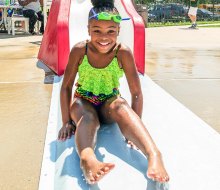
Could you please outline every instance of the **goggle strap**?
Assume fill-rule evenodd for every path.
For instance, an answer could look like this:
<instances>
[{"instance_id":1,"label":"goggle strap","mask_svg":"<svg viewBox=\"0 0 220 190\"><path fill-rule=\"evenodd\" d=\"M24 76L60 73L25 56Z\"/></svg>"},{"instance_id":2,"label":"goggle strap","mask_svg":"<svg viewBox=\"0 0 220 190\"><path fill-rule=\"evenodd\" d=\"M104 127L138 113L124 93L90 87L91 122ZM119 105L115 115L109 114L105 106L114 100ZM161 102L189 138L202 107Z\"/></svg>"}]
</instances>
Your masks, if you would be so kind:
<instances>
[{"instance_id":1,"label":"goggle strap","mask_svg":"<svg viewBox=\"0 0 220 190\"><path fill-rule=\"evenodd\" d=\"M93 16L96 15L97 15L97 14L92 7Z\"/></svg>"},{"instance_id":2,"label":"goggle strap","mask_svg":"<svg viewBox=\"0 0 220 190\"><path fill-rule=\"evenodd\" d=\"M121 20L123 21L128 20L130 20L130 18L122 18Z\"/></svg>"},{"instance_id":3,"label":"goggle strap","mask_svg":"<svg viewBox=\"0 0 220 190\"><path fill-rule=\"evenodd\" d=\"M89 20L93 18L96 18L97 19L98 14L94 15L90 17L89 16Z\"/></svg>"},{"instance_id":4,"label":"goggle strap","mask_svg":"<svg viewBox=\"0 0 220 190\"><path fill-rule=\"evenodd\" d=\"M92 9L93 14L90 18L89 16L89 19L96 18L97 20L98 14L94 11L93 7Z\"/></svg>"},{"instance_id":5,"label":"goggle strap","mask_svg":"<svg viewBox=\"0 0 220 190\"><path fill-rule=\"evenodd\" d=\"M92 7L93 16L89 17L89 19L96 18L98 21L98 15L100 15L96 13ZM130 20L130 18L122 18L121 21Z\"/></svg>"}]
</instances>

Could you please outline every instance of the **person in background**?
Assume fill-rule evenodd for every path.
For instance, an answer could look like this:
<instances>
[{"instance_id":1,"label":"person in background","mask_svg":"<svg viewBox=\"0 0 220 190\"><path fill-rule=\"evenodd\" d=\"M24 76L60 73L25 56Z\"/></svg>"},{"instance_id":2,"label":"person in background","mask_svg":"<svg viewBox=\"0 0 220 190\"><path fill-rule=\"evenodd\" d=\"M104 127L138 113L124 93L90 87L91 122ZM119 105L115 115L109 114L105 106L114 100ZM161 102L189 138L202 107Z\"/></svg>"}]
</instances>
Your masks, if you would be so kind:
<instances>
[{"instance_id":1,"label":"person in background","mask_svg":"<svg viewBox=\"0 0 220 190\"><path fill-rule=\"evenodd\" d=\"M197 13L199 2L199 0L190 0L190 7L188 13L188 15L192 23L192 25L188 28L192 29L196 29L197 25L196 21L197 19Z\"/></svg>"},{"instance_id":2,"label":"person in background","mask_svg":"<svg viewBox=\"0 0 220 190\"><path fill-rule=\"evenodd\" d=\"M30 18L29 19L29 33L33 35L36 35L36 32L34 31L35 25L38 19L41 23L40 32L42 35L44 32L44 17L41 10L41 6L43 6L43 0L18 0L19 3L22 7L23 5L23 13L24 17Z\"/></svg>"}]
</instances>

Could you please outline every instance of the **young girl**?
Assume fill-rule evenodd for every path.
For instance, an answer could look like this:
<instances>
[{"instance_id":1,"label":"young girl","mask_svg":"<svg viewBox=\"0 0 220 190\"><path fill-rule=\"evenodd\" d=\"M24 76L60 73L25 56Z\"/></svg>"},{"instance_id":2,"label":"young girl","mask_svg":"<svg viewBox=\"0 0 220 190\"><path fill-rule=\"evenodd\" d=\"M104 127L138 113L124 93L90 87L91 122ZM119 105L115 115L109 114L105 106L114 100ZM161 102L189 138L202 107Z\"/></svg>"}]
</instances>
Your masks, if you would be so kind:
<instances>
[{"instance_id":1,"label":"young girl","mask_svg":"<svg viewBox=\"0 0 220 190\"><path fill-rule=\"evenodd\" d=\"M101 123L111 124L110 123L116 122L125 138L133 143L145 154L148 159L148 167L147 176L152 179L161 182L165 182L170 179L165 169L162 161L161 154L156 146L147 130L141 120L143 102L143 98L138 74L132 53L130 49L124 45L117 43L117 39L120 29L120 21L122 20L117 10L114 6L113 0L92 0L93 8L89 11L88 27L88 31L91 38L89 41L80 42L73 47L70 53L69 60L64 76L63 83L61 89L61 106L63 125L59 132L58 139L64 141L75 133L75 138L77 150L80 160L80 165L86 180L90 184L97 183L100 179L113 169L115 165L112 163L104 163L97 160L94 150L96 145L97 131L99 130ZM131 107L120 95L119 88L119 79L125 72L132 98ZM73 100L72 99L72 89L77 72L79 73L79 78L77 82Z\"/></svg>"}]
</instances>

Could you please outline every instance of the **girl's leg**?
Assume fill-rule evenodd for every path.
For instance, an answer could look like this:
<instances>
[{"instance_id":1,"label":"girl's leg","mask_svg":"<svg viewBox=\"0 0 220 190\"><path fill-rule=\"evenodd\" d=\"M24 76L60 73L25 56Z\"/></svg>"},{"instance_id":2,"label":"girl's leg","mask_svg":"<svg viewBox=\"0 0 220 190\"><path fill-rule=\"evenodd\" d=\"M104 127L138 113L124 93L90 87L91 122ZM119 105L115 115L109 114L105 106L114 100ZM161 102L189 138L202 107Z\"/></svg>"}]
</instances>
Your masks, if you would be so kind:
<instances>
[{"instance_id":1,"label":"girl's leg","mask_svg":"<svg viewBox=\"0 0 220 190\"><path fill-rule=\"evenodd\" d=\"M147 176L152 179L161 182L169 181L169 177L166 171L159 151L152 139L149 133L143 123L139 117L132 109L125 100L120 97L114 97L105 102L100 111L102 118L109 122L112 120L118 123L120 129L125 138L133 142L148 158L148 167Z\"/></svg>"},{"instance_id":2,"label":"girl's leg","mask_svg":"<svg viewBox=\"0 0 220 190\"><path fill-rule=\"evenodd\" d=\"M96 143L97 136L97 132L100 126L98 116L95 109L92 104L87 101L80 98L76 98L73 102L71 109L71 116L72 120L74 120L77 126L75 134L75 140L78 154L80 158L80 165L85 177L86 181L91 184L93 184L97 182L114 167L114 164L109 163L105 163L98 161L95 155L94 150Z\"/></svg>"}]
</instances>

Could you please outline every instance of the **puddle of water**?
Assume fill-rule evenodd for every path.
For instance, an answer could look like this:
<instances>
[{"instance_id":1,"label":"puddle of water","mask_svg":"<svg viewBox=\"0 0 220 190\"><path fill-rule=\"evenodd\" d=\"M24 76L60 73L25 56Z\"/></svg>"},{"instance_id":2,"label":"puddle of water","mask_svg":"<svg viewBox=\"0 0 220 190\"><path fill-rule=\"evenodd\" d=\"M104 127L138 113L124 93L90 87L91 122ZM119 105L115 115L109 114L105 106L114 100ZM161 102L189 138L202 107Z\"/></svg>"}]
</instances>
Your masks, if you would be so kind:
<instances>
[{"instance_id":1,"label":"puddle of water","mask_svg":"<svg viewBox=\"0 0 220 190\"><path fill-rule=\"evenodd\" d=\"M212 127L220 133L220 121L219 117L220 113L220 103L219 99L220 95L220 58L219 49L211 49L207 50L203 49L199 49L169 48L165 49L163 48L149 47L147 51L146 60L146 73L159 85L167 91L206 122Z\"/></svg>"}]
</instances>

